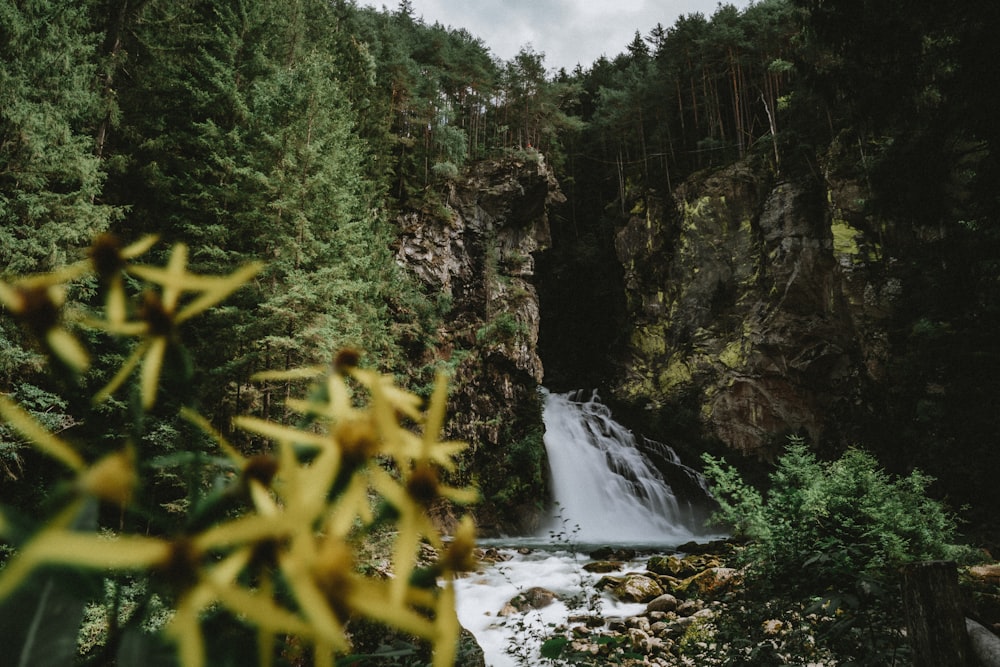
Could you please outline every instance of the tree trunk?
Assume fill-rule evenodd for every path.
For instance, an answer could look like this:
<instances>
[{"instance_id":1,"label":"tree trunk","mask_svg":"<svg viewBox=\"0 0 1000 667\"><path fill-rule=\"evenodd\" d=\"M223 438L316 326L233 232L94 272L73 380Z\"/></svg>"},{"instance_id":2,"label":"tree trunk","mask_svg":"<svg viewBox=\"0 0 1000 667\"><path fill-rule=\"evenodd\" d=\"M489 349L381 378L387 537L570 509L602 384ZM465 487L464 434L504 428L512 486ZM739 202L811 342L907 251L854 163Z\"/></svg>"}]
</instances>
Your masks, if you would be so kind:
<instances>
[{"instance_id":1,"label":"tree trunk","mask_svg":"<svg viewBox=\"0 0 1000 667\"><path fill-rule=\"evenodd\" d=\"M968 643L955 562L946 561L928 561L908 565L903 568L902 577L904 609L909 639L914 652L914 667L967 667Z\"/></svg>"}]
</instances>

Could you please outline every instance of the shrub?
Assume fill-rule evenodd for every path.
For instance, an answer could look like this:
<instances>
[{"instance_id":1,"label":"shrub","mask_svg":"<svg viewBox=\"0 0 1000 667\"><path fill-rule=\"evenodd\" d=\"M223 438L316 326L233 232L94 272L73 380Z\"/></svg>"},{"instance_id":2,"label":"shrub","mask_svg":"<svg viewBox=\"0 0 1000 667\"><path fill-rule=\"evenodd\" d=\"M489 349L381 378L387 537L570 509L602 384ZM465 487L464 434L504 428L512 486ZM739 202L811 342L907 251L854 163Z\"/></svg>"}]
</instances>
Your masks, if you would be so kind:
<instances>
[{"instance_id":1,"label":"shrub","mask_svg":"<svg viewBox=\"0 0 1000 667\"><path fill-rule=\"evenodd\" d=\"M744 483L737 472L723 461L705 454L706 473L720 507L715 518L749 541L739 557L746 570L747 617L740 625L757 627L773 612L772 601L778 598L807 616L826 620L816 624L816 632L842 655L854 655L865 664L889 664L886 655L902 656L901 617L898 569L904 563L929 559L962 559L964 551L955 545L956 520L941 503L925 495L932 479L918 470L900 479L886 474L871 455L854 447L834 462L820 462L801 440L793 439L770 477L770 486L764 494Z\"/></svg>"},{"instance_id":2,"label":"shrub","mask_svg":"<svg viewBox=\"0 0 1000 667\"><path fill-rule=\"evenodd\" d=\"M900 564L919 560L960 557L961 551L955 546L956 520L941 503L925 495L932 478L919 471L898 479L886 474L870 454L852 447L839 460L821 463L802 441L793 440L772 474L766 496L742 482L737 472L723 461L705 455L706 473L720 507L715 519L732 527L737 535L752 540L744 555L757 577L780 592L836 586L861 578L884 581L893 577Z\"/></svg>"}]
</instances>

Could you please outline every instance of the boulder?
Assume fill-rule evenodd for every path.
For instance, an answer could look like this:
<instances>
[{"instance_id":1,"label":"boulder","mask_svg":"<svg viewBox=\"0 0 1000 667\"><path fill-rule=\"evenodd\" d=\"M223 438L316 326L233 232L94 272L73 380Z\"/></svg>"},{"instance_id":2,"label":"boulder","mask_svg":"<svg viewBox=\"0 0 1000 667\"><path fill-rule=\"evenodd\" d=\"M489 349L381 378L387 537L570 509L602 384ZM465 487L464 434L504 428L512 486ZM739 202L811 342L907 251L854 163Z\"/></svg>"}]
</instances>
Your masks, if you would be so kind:
<instances>
[{"instance_id":1,"label":"boulder","mask_svg":"<svg viewBox=\"0 0 1000 667\"><path fill-rule=\"evenodd\" d=\"M712 599L730 590L737 581L738 572L735 568L721 567L712 567L685 579L674 587L672 593L692 598Z\"/></svg>"},{"instance_id":2,"label":"boulder","mask_svg":"<svg viewBox=\"0 0 1000 667\"><path fill-rule=\"evenodd\" d=\"M583 570L593 573L604 573L616 571L623 569L626 566L624 562L617 560L596 560L583 565Z\"/></svg>"},{"instance_id":3,"label":"boulder","mask_svg":"<svg viewBox=\"0 0 1000 667\"><path fill-rule=\"evenodd\" d=\"M646 610L647 615L653 612L665 612L676 611L678 604L678 600L673 594L665 593L651 600L647 605Z\"/></svg>"},{"instance_id":4,"label":"boulder","mask_svg":"<svg viewBox=\"0 0 1000 667\"><path fill-rule=\"evenodd\" d=\"M723 564L717 557L708 555L690 555L682 557L671 555L669 556L653 556L647 562L647 570L656 574L685 578L711 567L718 567Z\"/></svg>"},{"instance_id":5,"label":"boulder","mask_svg":"<svg viewBox=\"0 0 1000 667\"><path fill-rule=\"evenodd\" d=\"M607 546L599 548L590 553L590 558L597 560L627 561L635 558L636 554L634 549Z\"/></svg>"},{"instance_id":6,"label":"boulder","mask_svg":"<svg viewBox=\"0 0 1000 667\"><path fill-rule=\"evenodd\" d=\"M538 609L543 608L553 603L558 597L555 593L547 589L540 587L532 587L515 596L509 601L504 606L498 613L499 616L508 616L519 612L523 612L533 609Z\"/></svg>"},{"instance_id":7,"label":"boulder","mask_svg":"<svg viewBox=\"0 0 1000 667\"><path fill-rule=\"evenodd\" d=\"M642 574L631 573L624 576L619 584L615 586L612 592L618 599L627 602L635 602L644 603L652 600L665 593L657 581Z\"/></svg>"}]
</instances>

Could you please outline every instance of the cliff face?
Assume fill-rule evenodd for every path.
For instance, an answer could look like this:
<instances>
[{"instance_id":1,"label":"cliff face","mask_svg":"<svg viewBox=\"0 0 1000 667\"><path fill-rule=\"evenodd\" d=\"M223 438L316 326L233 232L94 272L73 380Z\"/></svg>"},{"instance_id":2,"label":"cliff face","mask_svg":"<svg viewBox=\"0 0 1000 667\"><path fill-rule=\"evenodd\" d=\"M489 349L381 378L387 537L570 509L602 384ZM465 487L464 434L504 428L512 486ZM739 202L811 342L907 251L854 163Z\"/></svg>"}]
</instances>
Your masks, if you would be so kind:
<instances>
[{"instance_id":1,"label":"cliff face","mask_svg":"<svg viewBox=\"0 0 1000 667\"><path fill-rule=\"evenodd\" d=\"M786 434L801 434L816 442L839 442L848 437L845 417L862 408L865 389L878 379L885 362L887 316L894 293L893 280L881 278L879 248L864 230L868 223L858 212L858 189L850 183L824 188L811 181L767 181L742 163L714 173L694 176L676 191L673 203L649 198L617 233L616 252L624 268L631 329L613 390L619 399L651 409L674 409L682 403L697 413L702 432L743 453L769 459Z\"/></svg>"},{"instance_id":2,"label":"cliff face","mask_svg":"<svg viewBox=\"0 0 1000 667\"><path fill-rule=\"evenodd\" d=\"M470 465L485 499L478 509L481 530L529 531L538 516L538 500L547 496L539 387L544 372L538 355L539 305L534 284L534 255L549 245L548 205L562 198L555 179L539 153L520 159L476 163L462 180L449 183L440 207L432 212L410 212L401 216L397 260L450 306L438 334L437 359L451 365L453 376L448 435L471 443Z\"/></svg>"}]
</instances>

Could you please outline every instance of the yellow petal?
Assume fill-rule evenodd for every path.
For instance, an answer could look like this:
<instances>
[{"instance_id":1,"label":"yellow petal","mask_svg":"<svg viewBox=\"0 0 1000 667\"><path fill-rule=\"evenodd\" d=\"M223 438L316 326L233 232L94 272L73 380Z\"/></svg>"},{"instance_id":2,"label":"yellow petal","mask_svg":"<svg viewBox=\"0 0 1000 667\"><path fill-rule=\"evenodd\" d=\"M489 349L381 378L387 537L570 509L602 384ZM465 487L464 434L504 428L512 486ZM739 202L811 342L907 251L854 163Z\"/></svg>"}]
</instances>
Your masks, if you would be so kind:
<instances>
[{"instance_id":1,"label":"yellow petal","mask_svg":"<svg viewBox=\"0 0 1000 667\"><path fill-rule=\"evenodd\" d=\"M239 468L243 468L246 462L245 457L216 429L212 425L206 418L194 410L183 405L180 410L180 415L189 422L197 426L204 432L212 437L226 456Z\"/></svg>"},{"instance_id":2,"label":"yellow petal","mask_svg":"<svg viewBox=\"0 0 1000 667\"><path fill-rule=\"evenodd\" d=\"M297 429L254 417L246 416L241 416L233 418L233 424L239 428L259 434L279 442L285 442L297 444L307 444L322 448L330 448L332 444L328 436L320 434Z\"/></svg>"},{"instance_id":3,"label":"yellow petal","mask_svg":"<svg viewBox=\"0 0 1000 667\"><path fill-rule=\"evenodd\" d=\"M272 496L270 490L267 488L256 479L251 479L248 486L251 498L258 513L263 516L272 517L277 516L279 511L279 507Z\"/></svg>"},{"instance_id":4,"label":"yellow petal","mask_svg":"<svg viewBox=\"0 0 1000 667\"><path fill-rule=\"evenodd\" d=\"M216 588L215 593L219 601L235 614L239 614L252 624L276 634L293 634L305 638L313 636L312 628L303 618L291 611L279 606L265 595L234 586Z\"/></svg>"},{"instance_id":5,"label":"yellow petal","mask_svg":"<svg viewBox=\"0 0 1000 667\"><path fill-rule=\"evenodd\" d=\"M89 354L73 335L63 328L56 327L49 330L46 334L46 341L50 349L64 362L78 373L85 373L89 365Z\"/></svg>"},{"instance_id":6,"label":"yellow petal","mask_svg":"<svg viewBox=\"0 0 1000 667\"><path fill-rule=\"evenodd\" d=\"M432 444L437 441L442 430L445 418L448 394L448 386L446 377L443 372L438 371L436 378L435 385L430 401L423 433L425 446L429 449Z\"/></svg>"},{"instance_id":7,"label":"yellow petal","mask_svg":"<svg viewBox=\"0 0 1000 667\"><path fill-rule=\"evenodd\" d=\"M157 336L151 340L148 351L143 362L140 375L142 404L146 410L152 408L156 400L160 375L168 341L165 336Z\"/></svg>"},{"instance_id":8,"label":"yellow petal","mask_svg":"<svg viewBox=\"0 0 1000 667\"><path fill-rule=\"evenodd\" d=\"M229 276L224 278L216 287L203 293L184 307L176 316L175 322L179 323L183 322L215 305L223 300L233 292L245 284L263 268L263 263L255 262L242 267Z\"/></svg>"},{"instance_id":9,"label":"yellow petal","mask_svg":"<svg viewBox=\"0 0 1000 667\"><path fill-rule=\"evenodd\" d=\"M462 488L458 488L441 485L439 485L439 494L444 497L460 505L464 505L476 503L479 499L479 492L474 488L470 487Z\"/></svg>"},{"instance_id":10,"label":"yellow petal","mask_svg":"<svg viewBox=\"0 0 1000 667\"><path fill-rule=\"evenodd\" d=\"M337 650L344 651L349 647L343 628L332 612L324 596L315 585L312 580L303 570L302 566L286 556L281 562L283 571L295 598L302 612L310 621L319 639L323 640Z\"/></svg>"},{"instance_id":11,"label":"yellow petal","mask_svg":"<svg viewBox=\"0 0 1000 667\"><path fill-rule=\"evenodd\" d=\"M16 284L20 287L29 288L34 288L60 285L71 281L87 273L90 267L90 263L82 260L48 273L22 277L16 280Z\"/></svg>"},{"instance_id":12,"label":"yellow petal","mask_svg":"<svg viewBox=\"0 0 1000 667\"><path fill-rule=\"evenodd\" d=\"M81 472L86 468L86 464L82 457L68 444L49 432L15 402L0 393L0 414L15 430L28 439L39 450L60 461L77 472Z\"/></svg>"},{"instance_id":13,"label":"yellow petal","mask_svg":"<svg viewBox=\"0 0 1000 667\"><path fill-rule=\"evenodd\" d=\"M109 398L123 383L131 374L149 347L149 341L142 341L136 348L123 364L119 370L108 384L101 390L97 393L93 399L94 403L99 403Z\"/></svg>"},{"instance_id":14,"label":"yellow petal","mask_svg":"<svg viewBox=\"0 0 1000 667\"><path fill-rule=\"evenodd\" d=\"M180 602L165 631L177 644L179 664L185 667L203 667L205 660L205 652L204 641L198 618L202 608L197 603L201 601L192 599L186 595Z\"/></svg>"},{"instance_id":15,"label":"yellow petal","mask_svg":"<svg viewBox=\"0 0 1000 667\"><path fill-rule=\"evenodd\" d=\"M201 551L221 548L234 545L259 542L268 539L279 539L288 535L294 527L286 520L279 516L264 516L257 514L248 514L239 518L212 526L201 533L194 538L194 545L197 550Z\"/></svg>"},{"instance_id":16,"label":"yellow petal","mask_svg":"<svg viewBox=\"0 0 1000 667\"><path fill-rule=\"evenodd\" d=\"M136 241L122 249L121 256L126 259L131 259L141 255L148 251L159 239L159 235L155 234L150 234L142 237Z\"/></svg>"},{"instance_id":17,"label":"yellow petal","mask_svg":"<svg viewBox=\"0 0 1000 667\"><path fill-rule=\"evenodd\" d=\"M454 667L460 630L460 626L455 610L455 598L453 585L449 580L441 593L441 598L436 609L436 635L434 645L433 667Z\"/></svg>"},{"instance_id":18,"label":"yellow petal","mask_svg":"<svg viewBox=\"0 0 1000 667\"><path fill-rule=\"evenodd\" d=\"M39 565L56 564L94 569L144 569L166 562L171 553L169 543L158 539L133 536L110 539L93 534L57 529L46 529L31 541L0 570L0 599L4 598L19 586L27 575Z\"/></svg>"},{"instance_id":19,"label":"yellow petal","mask_svg":"<svg viewBox=\"0 0 1000 667\"><path fill-rule=\"evenodd\" d=\"M326 499L339 467L339 449L330 447L323 450L308 467L300 469L299 478L296 482L295 507L292 507L293 498L289 498L290 511L300 511L310 517L318 517L326 503Z\"/></svg>"},{"instance_id":20,"label":"yellow petal","mask_svg":"<svg viewBox=\"0 0 1000 667\"><path fill-rule=\"evenodd\" d=\"M177 243L173 247L166 269L166 275L162 283L162 302L165 312L174 313L183 288L183 280L186 272L185 267L187 263L188 250L186 245L182 243Z\"/></svg>"},{"instance_id":21,"label":"yellow petal","mask_svg":"<svg viewBox=\"0 0 1000 667\"><path fill-rule=\"evenodd\" d=\"M81 476L78 483L84 492L106 501L117 504L124 507L130 502L134 491L138 483L138 475L135 468L135 453L133 448L126 448L125 450L107 455L84 472Z\"/></svg>"},{"instance_id":22,"label":"yellow petal","mask_svg":"<svg viewBox=\"0 0 1000 667\"><path fill-rule=\"evenodd\" d=\"M123 324L126 318L126 297L122 282L120 275L116 275L111 281L108 290L106 305L106 316L109 323L116 326Z\"/></svg>"},{"instance_id":23,"label":"yellow petal","mask_svg":"<svg viewBox=\"0 0 1000 667\"><path fill-rule=\"evenodd\" d=\"M417 613L403 604L395 604L390 601L385 585L378 582L366 580L358 580L353 583L348 599L348 605L354 610L373 620L377 620L410 634L427 639L432 639L436 636L435 624L426 617Z\"/></svg>"},{"instance_id":24,"label":"yellow petal","mask_svg":"<svg viewBox=\"0 0 1000 667\"><path fill-rule=\"evenodd\" d=\"M24 309L24 300L19 290L0 280L0 302L9 310L14 313L18 313Z\"/></svg>"},{"instance_id":25,"label":"yellow petal","mask_svg":"<svg viewBox=\"0 0 1000 667\"><path fill-rule=\"evenodd\" d=\"M250 378L251 381L279 381L305 379L310 379L321 376L326 370L321 366L313 366L279 371L281 370L264 371L253 374Z\"/></svg>"},{"instance_id":26,"label":"yellow petal","mask_svg":"<svg viewBox=\"0 0 1000 667\"><path fill-rule=\"evenodd\" d=\"M414 568L414 562L419 548L420 534L413 511L404 511L397 521L398 534L393 549L393 572L395 577L392 581L392 593L391 604L399 607L403 604L409 583L410 576Z\"/></svg>"}]
</instances>

